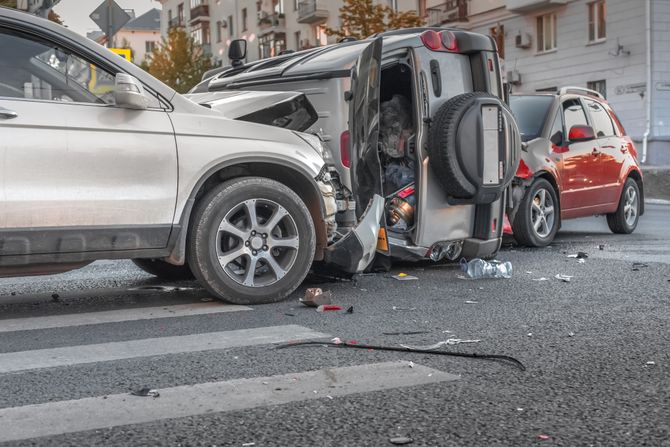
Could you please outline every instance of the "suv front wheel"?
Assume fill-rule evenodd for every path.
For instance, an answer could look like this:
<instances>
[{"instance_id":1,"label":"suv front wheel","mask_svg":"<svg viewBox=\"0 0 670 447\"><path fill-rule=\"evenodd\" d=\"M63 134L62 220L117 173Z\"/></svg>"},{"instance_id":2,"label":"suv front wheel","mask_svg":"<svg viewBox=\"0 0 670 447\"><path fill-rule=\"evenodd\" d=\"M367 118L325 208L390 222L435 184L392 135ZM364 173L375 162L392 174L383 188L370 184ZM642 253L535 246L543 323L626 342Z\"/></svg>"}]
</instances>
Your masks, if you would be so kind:
<instances>
[{"instance_id":1,"label":"suv front wheel","mask_svg":"<svg viewBox=\"0 0 670 447\"><path fill-rule=\"evenodd\" d=\"M314 226L308 209L297 194L281 183L266 178L248 177L228 181L216 187L199 201L193 216L188 238L188 260L195 276L209 292L219 299L238 304L256 304L276 302L285 298L299 286L309 271L314 256L316 240Z\"/></svg>"},{"instance_id":2,"label":"suv front wheel","mask_svg":"<svg viewBox=\"0 0 670 447\"><path fill-rule=\"evenodd\" d=\"M521 202L517 213L512 224L514 238L520 244L533 247L543 247L549 245L553 240L558 229L560 217L559 203L554 189L550 182L543 178L537 178L527 190Z\"/></svg>"}]
</instances>

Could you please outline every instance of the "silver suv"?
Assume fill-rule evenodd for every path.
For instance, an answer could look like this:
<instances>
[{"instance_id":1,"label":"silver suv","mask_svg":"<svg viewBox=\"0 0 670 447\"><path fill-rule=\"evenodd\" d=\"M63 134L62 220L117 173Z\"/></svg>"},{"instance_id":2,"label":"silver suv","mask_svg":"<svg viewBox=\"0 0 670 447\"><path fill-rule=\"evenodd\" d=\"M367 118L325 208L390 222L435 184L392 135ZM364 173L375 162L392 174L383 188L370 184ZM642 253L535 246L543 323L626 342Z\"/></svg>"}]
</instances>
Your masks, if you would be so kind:
<instances>
[{"instance_id":1,"label":"silver suv","mask_svg":"<svg viewBox=\"0 0 670 447\"><path fill-rule=\"evenodd\" d=\"M488 36L456 29L418 28L392 31L358 41L351 41L280 56L244 65L240 59L244 57L243 41L231 46L231 65L198 85L192 92L194 101L211 103L207 93L276 90L303 92L315 107L318 119L308 130L319 134L325 140L343 192L342 201L352 201L351 206L336 216L339 228L351 227L366 211L366 205L380 197L384 199L384 226L381 231L379 249L391 258L413 260L431 259L435 260L494 256L500 246L506 194L518 165L521 143L517 123L504 102L497 49L493 40Z\"/></svg>"},{"instance_id":2,"label":"silver suv","mask_svg":"<svg viewBox=\"0 0 670 447\"><path fill-rule=\"evenodd\" d=\"M260 303L281 300L302 282L314 260L323 260L328 255L353 262L356 270L363 270L374 256L382 209L379 203L346 232L338 231L336 222L338 186L324 160L324 148L317 137L291 130L229 119L215 110L200 105L180 95L145 72L97 44L51 22L0 7L0 261L0 276L52 274L78 268L98 259L131 259L149 273L170 278L194 275L214 296L236 303Z\"/></svg>"}]
</instances>

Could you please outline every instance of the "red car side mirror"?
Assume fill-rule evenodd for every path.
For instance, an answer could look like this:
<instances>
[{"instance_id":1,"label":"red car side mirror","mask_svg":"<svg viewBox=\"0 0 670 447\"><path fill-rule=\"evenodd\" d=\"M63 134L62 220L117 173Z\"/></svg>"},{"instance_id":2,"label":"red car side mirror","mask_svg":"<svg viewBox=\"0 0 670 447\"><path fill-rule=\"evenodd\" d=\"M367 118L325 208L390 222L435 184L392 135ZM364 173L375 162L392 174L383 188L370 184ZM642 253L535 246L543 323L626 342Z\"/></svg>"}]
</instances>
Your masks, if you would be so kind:
<instances>
[{"instance_id":1,"label":"red car side mirror","mask_svg":"<svg viewBox=\"0 0 670 447\"><path fill-rule=\"evenodd\" d=\"M592 127L587 125L575 125L570 129L568 139L572 142L580 142L594 140L596 136Z\"/></svg>"}]
</instances>

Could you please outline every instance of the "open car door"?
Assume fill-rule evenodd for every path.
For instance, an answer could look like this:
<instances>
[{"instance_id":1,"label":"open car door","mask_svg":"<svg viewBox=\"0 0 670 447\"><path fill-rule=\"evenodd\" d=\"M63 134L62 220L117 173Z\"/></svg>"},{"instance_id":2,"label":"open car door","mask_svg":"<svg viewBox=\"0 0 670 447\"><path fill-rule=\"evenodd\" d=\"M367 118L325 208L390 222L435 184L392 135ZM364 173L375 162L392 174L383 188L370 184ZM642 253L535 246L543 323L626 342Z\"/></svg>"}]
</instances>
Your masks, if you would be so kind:
<instances>
[{"instance_id":1,"label":"open car door","mask_svg":"<svg viewBox=\"0 0 670 447\"><path fill-rule=\"evenodd\" d=\"M351 174L352 189L356 202L356 215L359 222L354 229L330 247L326 256L328 261L349 272L359 272L365 269L374 259L383 216L384 206L382 183L382 171L378 148L381 64L383 39L378 36L362 52L352 70L351 81L351 88L346 98L349 102L349 119Z\"/></svg>"}]
</instances>

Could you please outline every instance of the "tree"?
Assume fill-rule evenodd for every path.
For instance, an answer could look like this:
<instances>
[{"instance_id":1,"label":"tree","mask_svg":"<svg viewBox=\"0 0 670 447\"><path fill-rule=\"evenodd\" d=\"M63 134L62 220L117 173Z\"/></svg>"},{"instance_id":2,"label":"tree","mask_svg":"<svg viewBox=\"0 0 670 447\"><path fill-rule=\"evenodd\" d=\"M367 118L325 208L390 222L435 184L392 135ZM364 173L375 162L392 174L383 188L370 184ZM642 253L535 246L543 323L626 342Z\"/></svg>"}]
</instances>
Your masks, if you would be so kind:
<instances>
[{"instance_id":1,"label":"tree","mask_svg":"<svg viewBox=\"0 0 670 447\"><path fill-rule=\"evenodd\" d=\"M5 7L12 8L16 8L17 6L17 0L0 0L0 6Z\"/></svg>"},{"instance_id":2,"label":"tree","mask_svg":"<svg viewBox=\"0 0 670 447\"><path fill-rule=\"evenodd\" d=\"M174 28L169 31L167 39L163 38L161 43L152 51L148 65L148 72L180 93L186 93L200 81L204 72L211 68L211 60L203 51L202 46L195 42L193 38L187 34L183 28Z\"/></svg>"},{"instance_id":3,"label":"tree","mask_svg":"<svg viewBox=\"0 0 670 447\"><path fill-rule=\"evenodd\" d=\"M373 34L389 30L422 26L424 25L424 20L413 11L398 12L388 6L377 4L373 4L373 0L345 0L343 6L339 9L339 13L341 27L337 29L326 27L326 34L332 36L336 36L340 38L349 37L353 37L359 39L363 39Z\"/></svg>"}]
</instances>

